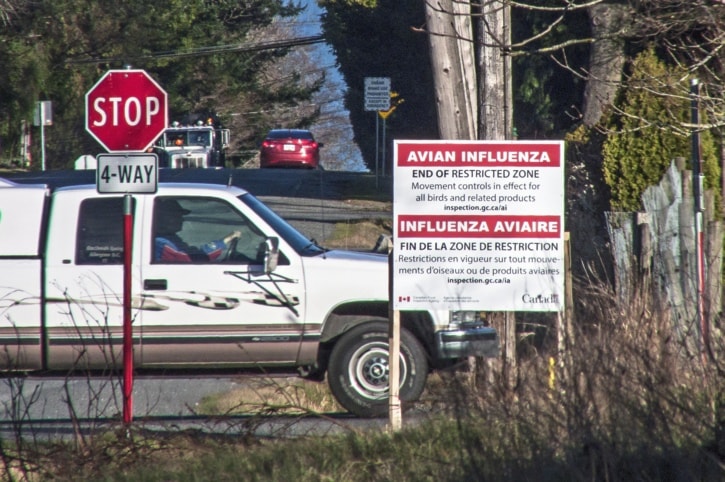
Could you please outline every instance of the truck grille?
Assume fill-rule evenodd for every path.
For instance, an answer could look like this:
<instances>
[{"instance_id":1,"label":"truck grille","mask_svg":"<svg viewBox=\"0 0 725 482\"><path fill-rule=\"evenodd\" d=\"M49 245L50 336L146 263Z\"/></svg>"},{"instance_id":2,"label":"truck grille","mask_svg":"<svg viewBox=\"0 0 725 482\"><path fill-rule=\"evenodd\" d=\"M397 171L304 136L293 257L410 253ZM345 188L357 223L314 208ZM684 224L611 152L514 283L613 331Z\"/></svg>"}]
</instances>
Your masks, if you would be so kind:
<instances>
[{"instance_id":1,"label":"truck grille","mask_svg":"<svg viewBox=\"0 0 725 482\"><path fill-rule=\"evenodd\" d=\"M171 160L171 168L207 168L208 166L206 156L174 156Z\"/></svg>"}]
</instances>

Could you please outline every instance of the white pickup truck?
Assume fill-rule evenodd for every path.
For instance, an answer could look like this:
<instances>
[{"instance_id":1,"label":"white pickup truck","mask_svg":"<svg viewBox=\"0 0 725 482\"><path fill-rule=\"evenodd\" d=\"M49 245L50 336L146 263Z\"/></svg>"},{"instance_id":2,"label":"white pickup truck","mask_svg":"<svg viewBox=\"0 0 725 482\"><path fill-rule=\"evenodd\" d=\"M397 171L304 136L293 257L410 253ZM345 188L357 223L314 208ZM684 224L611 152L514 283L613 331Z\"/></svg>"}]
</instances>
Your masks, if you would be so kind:
<instances>
[{"instance_id":1,"label":"white pickup truck","mask_svg":"<svg viewBox=\"0 0 725 482\"><path fill-rule=\"evenodd\" d=\"M387 413L388 383L388 257L384 254L327 250L309 240L252 195L240 188L217 185L161 183L156 193L133 196L132 281L132 316L134 367L139 370L158 369L287 368L319 381L327 377L332 393L344 408L359 416L379 416ZM96 370L122 367L123 321L124 195L98 194L95 184L52 189L42 184L18 184L0 177L0 371L7 373ZM478 312L401 312L401 401L413 402L421 395L429 372L468 356L497 356L499 343L496 331L479 320Z\"/></svg>"}]
</instances>

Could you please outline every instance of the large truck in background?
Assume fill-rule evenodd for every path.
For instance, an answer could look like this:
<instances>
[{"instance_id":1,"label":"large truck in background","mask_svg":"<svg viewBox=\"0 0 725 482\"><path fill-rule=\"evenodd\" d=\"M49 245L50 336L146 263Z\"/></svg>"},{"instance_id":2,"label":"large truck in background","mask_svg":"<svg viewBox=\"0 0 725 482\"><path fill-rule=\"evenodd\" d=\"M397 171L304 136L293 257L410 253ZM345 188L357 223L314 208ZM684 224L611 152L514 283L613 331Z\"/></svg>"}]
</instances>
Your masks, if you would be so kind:
<instances>
[{"instance_id":1,"label":"large truck in background","mask_svg":"<svg viewBox=\"0 0 725 482\"><path fill-rule=\"evenodd\" d=\"M174 122L164 132L154 144L153 150L158 156L160 168L224 168L226 161L226 151L229 146L230 131L221 127L219 123L211 116L203 120L197 120L190 124L183 124L179 122Z\"/></svg>"}]
</instances>

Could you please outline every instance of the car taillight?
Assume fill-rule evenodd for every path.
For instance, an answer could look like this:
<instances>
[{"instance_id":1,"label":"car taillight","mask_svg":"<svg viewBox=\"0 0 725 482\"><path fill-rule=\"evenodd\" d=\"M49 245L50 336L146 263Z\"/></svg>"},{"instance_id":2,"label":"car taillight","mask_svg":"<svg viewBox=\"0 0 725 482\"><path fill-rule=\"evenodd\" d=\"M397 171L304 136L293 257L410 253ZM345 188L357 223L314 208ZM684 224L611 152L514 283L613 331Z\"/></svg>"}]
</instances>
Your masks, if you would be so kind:
<instances>
[{"instance_id":1,"label":"car taillight","mask_svg":"<svg viewBox=\"0 0 725 482\"><path fill-rule=\"evenodd\" d=\"M264 140L262 144L262 147L265 148L271 148L275 147L278 143L278 141L274 140Z\"/></svg>"}]
</instances>

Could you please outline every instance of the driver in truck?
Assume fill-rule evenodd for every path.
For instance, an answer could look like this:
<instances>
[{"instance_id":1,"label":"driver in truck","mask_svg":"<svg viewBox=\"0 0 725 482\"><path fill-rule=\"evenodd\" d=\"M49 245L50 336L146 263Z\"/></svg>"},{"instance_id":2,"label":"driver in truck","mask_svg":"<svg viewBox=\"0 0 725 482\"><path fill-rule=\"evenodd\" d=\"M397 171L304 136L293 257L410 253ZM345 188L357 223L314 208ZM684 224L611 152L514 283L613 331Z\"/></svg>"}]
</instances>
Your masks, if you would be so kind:
<instances>
[{"instance_id":1,"label":"driver in truck","mask_svg":"<svg viewBox=\"0 0 725 482\"><path fill-rule=\"evenodd\" d=\"M187 244L178 234L182 227L184 220L184 216L191 213L188 209L184 209L176 199L159 199L156 203L154 212L156 223L154 242L154 261L163 262L190 263L196 261L221 261L222 256L234 240L240 239L241 231L233 231L222 239L209 242L199 247Z\"/></svg>"}]
</instances>

